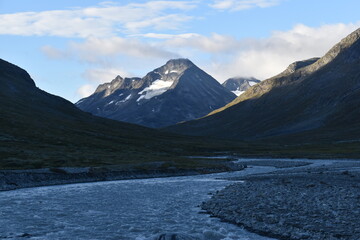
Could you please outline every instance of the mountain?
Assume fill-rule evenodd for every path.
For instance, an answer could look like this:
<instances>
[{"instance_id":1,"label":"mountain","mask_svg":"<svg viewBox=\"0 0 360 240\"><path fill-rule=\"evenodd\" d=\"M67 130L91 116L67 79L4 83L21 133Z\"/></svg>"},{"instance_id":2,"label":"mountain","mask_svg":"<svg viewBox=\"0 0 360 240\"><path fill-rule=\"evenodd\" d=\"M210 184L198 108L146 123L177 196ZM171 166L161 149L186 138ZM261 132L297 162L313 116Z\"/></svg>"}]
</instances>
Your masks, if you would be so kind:
<instances>
[{"instance_id":1,"label":"mountain","mask_svg":"<svg viewBox=\"0 0 360 240\"><path fill-rule=\"evenodd\" d=\"M218 143L214 141L208 142L204 139L182 137L127 123L97 117L79 110L75 105L66 100L48 93L39 89L26 71L10 63L0 59L0 165L0 169L14 169L56 167L77 167L108 166L112 167L121 166L127 169L133 166L145 170L156 164L161 167L164 162L167 167L174 166L182 168L197 168L211 163L200 161L181 156L200 155L217 150Z\"/></svg>"},{"instance_id":2,"label":"mountain","mask_svg":"<svg viewBox=\"0 0 360 240\"><path fill-rule=\"evenodd\" d=\"M150 72L144 78L123 78L118 76L111 82L100 85L92 95L77 102L76 106L82 110L103 117L137 124L153 128L157 128L175 124L179 122L195 119L206 115L212 111L225 105L233 100L236 96L222 86L213 78L199 68L188 59L177 59L168 61L165 65Z\"/></svg>"},{"instance_id":3,"label":"mountain","mask_svg":"<svg viewBox=\"0 0 360 240\"><path fill-rule=\"evenodd\" d=\"M345 38L328 52L320 59L311 59L291 64L285 71L250 88L246 92L224 107L213 112L206 117L198 120L176 125L167 129L169 131L192 135L213 136L225 138L255 140L264 139L286 139L286 143L295 142L360 142L360 28Z\"/></svg>"},{"instance_id":4,"label":"mountain","mask_svg":"<svg viewBox=\"0 0 360 240\"><path fill-rule=\"evenodd\" d=\"M225 81L222 85L233 93L238 96L245 92L248 89L252 86L262 81L259 80L257 79L250 77L252 78L234 77L236 78L231 78Z\"/></svg>"}]
</instances>

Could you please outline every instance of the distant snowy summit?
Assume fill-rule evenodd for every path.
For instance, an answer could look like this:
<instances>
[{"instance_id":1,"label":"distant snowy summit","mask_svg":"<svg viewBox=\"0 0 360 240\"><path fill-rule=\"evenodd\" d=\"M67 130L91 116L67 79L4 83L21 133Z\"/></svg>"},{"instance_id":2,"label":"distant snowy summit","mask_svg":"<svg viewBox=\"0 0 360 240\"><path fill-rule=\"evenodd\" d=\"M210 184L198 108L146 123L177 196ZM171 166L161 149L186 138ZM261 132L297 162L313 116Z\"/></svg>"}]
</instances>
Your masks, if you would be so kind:
<instances>
[{"instance_id":1,"label":"distant snowy summit","mask_svg":"<svg viewBox=\"0 0 360 240\"><path fill-rule=\"evenodd\" d=\"M248 89L252 86L260 82L262 82L261 81L255 78L249 78L238 77L234 78L231 78L225 81L222 85L233 93L238 96L245 92Z\"/></svg>"},{"instance_id":2,"label":"distant snowy summit","mask_svg":"<svg viewBox=\"0 0 360 240\"><path fill-rule=\"evenodd\" d=\"M118 76L109 83L101 84L92 95L77 102L76 106L85 111L99 116L137 124L149 127L158 128L175 124L179 122L191 120L207 115L210 112L225 105L233 100L236 96L220 84L212 77L199 68L188 59L175 59L169 61L164 65L150 72L144 78L123 78Z\"/></svg>"}]
</instances>

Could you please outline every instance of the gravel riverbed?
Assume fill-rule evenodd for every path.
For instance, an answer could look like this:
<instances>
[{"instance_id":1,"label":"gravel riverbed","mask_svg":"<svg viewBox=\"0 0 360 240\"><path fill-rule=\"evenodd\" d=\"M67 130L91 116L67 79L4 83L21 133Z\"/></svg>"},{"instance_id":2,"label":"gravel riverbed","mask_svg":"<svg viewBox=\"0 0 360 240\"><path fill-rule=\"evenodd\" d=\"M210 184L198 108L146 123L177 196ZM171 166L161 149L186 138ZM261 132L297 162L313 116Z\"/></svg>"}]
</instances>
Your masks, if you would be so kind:
<instances>
[{"instance_id":1,"label":"gravel riverbed","mask_svg":"<svg viewBox=\"0 0 360 240\"><path fill-rule=\"evenodd\" d=\"M304 167L282 169L269 174L261 174L242 177L237 179L243 181L231 185L218 192L208 201L202 204L202 208L213 216L238 225L261 235L288 240L309 239L313 240L328 239L341 239L356 240L360 239L360 161L353 161L339 160L324 164L315 164ZM265 165L271 165L268 160ZM258 161L253 165L259 165Z\"/></svg>"},{"instance_id":2,"label":"gravel riverbed","mask_svg":"<svg viewBox=\"0 0 360 240\"><path fill-rule=\"evenodd\" d=\"M87 167L77 168L75 167L51 168L20 170L0 170L0 191L5 191L23 188L37 187L42 186L59 185L77 183L122 180L140 179L151 178L157 178L179 176L186 176L231 171L238 171L242 170L246 167L240 164L229 162L220 162L217 166L205 168L183 169L162 169L150 168L146 170L141 170L130 167L122 169L99 167Z\"/></svg>"}]
</instances>

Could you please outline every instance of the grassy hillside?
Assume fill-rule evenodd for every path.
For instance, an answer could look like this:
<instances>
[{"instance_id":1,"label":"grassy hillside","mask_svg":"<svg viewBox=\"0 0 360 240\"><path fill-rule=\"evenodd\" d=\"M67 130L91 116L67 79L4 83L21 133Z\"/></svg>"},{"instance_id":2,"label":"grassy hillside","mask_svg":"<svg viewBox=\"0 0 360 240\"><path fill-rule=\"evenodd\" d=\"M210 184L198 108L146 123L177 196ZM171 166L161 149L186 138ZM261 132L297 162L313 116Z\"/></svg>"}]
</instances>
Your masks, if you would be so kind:
<instances>
[{"instance_id":1,"label":"grassy hillside","mask_svg":"<svg viewBox=\"0 0 360 240\"><path fill-rule=\"evenodd\" d=\"M200 161L188 158L185 156L207 154L208 152L223 151L222 146L228 145L199 138L182 137L172 134L165 133L139 126L96 117L79 110L71 103L61 98L47 93L35 87L34 82L25 71L5 61L0 60L0 105L0 169L35 168L69 166L123 166L134 165L145 168L153 166L145 163L162 162L165 167L172 166L187 168L199 167L211 165L211 161Z\"/></svg>"},{"instance_id":2,"label":"grassy hillside","mask_svg":"<svg viewBox=\"0 0 360 240\"><path fill-rule=\"evenodd\" d=\"M175 167L179 168L220 167L221 159L211 159L191 158L187 156L231 155L249 157L310 157L314 158L331 157L360 157L359 142L355 141L343 142L339 139L336 143L323 144L321 139L326 130L317 135L321 140L311 144L307 142L306 135L299 134L292 136L301 140L301 144L290 143L286 137L268 141L248 141L218 140L206 137L191 137L162 132L134 125L96 117L79 110L71 103L59 97L47 93L37 88L35 84L26 71L5 61L0 60L0 169L21 169L51 167L70 167L105 166L113 168L130 168L143 169ZM345 120L333 118L333 123L337 130L352 135L354 140L357 136L357 132L338 128L337 122ZM348 125L357 112L350 109L343 109L343 114L349 117ZM215 125L210 128L218 129L221 125Z\"/></svg>"}]
</instances>

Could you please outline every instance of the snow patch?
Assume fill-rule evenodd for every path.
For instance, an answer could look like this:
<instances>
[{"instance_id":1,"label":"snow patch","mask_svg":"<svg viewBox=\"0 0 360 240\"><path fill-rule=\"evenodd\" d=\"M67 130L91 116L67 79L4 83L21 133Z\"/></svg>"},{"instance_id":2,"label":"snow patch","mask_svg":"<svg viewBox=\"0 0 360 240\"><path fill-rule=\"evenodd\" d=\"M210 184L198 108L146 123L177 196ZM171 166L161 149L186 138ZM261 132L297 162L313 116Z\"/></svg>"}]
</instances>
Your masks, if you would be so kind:
<instances>
[{"instance_id":1,"label":"snow patch","mask_svg":"<svg viewBox=\"0 0 360 240\"><path fill-rule=\"evenodd\" d=\"M246 91L235 90L237 91L231 91L237 96L239 96L245 92Z\"/></svg>"},{"instance_id":2,"label":"snow patch","mask_svg":"<svg viewBox=\"0 0 360 240\"><path fill-rule=\"evenodd\" d=\"M127 101L131 98L131 94L129 95L125 98L126 99L121 100L116 103L117 104L123 103Z\"/></svg>"},{"instance_id":3,"label":"snow patch","mask_svg":"<svg viewBox=\"0 0 360 240\"><path fill-rule=\"evenodd\" d=\"M257 83L258 82L249 81L249 85L252 86L256 85Z\"/></svg>"},{"instance_id":4,"label":"snow patch","mask_svg":"<svg viewBox=\"0 0 360 240\"><path fill-rule=\"evenodd\" d=\"M173 83L173 81L166 81L159 79L157 80L156 80L148 87L147 87L138 93L140 95L142 95L135 101L139 102L142 99L147 99L147 100L160 95L164 93L170 88Z\"/></svg>"},{"instance_id":5,"label":"snow patch","mask_svg":"<svg viewBox=\"0 0 360 240\"><path fill-rule=\"evenodd\" d=\"M172 71L168 70L167 70L163 73L166 75L173 73L179 73L179 71L175 70L170 70Z\"/></svg>"},{"instance_id":6,"label":"snow patch","mask_svg":"<svg viewBox=\"0 0 360 240\"><path fill-rule=\"evenodd\" d=\"M130 95L126 97L124 101L126 101L130 99L131 95L130 93Z\"/></svg>"}]
</instances>

